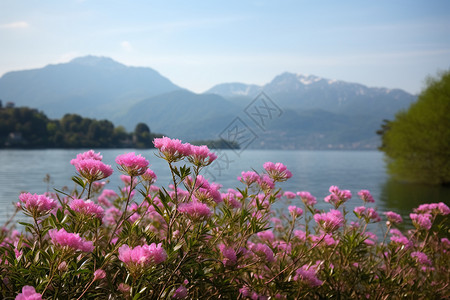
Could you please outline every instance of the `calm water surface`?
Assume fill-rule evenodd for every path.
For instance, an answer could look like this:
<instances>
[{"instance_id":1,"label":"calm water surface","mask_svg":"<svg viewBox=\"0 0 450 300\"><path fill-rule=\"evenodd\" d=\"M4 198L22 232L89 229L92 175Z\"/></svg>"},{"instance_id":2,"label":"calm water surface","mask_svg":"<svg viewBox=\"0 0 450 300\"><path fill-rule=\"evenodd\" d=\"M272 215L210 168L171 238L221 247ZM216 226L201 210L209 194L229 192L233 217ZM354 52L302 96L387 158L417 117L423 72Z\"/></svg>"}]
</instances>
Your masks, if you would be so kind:
<instances>
[{"instance_id":1,"label":"calm water surface","mask_svg":"<svg viewBox=\"0 0 450 300\"><path fill-rule=\"evenodd\" d=\"M292 151L270 150L246 150L239 154L231 150L219 152L219 158L216 164L210 166L205 176L212 181L222 184L224 192L227 188L243 187L236 178L243 171L253 170L261 171L264 161L283 162L294 175L291 179L280 185L283 189L295 192L305 190L311 192L319 200L318 208L326 209L330 207L321 200L328 194L328 188L332 185L336 185L343 189L350 189L354 196L347 205L350 210L355 206L362 205L356 194L361 188L370 190L376 201L376 205L380 211L394 210L406 217L412 209L422 203L443 201L450 206L450 187L435 187L400 183L390 180L386 173L383 158L383 154L377 151ZM75 170L69 161L84 150L76 150L0 150L0 222L3 223L13 211L12 203L17 202L20 192L42 193L55 188L60 189L64 186L74 187L70 178L75 174ZM170 175L166 162L156 157L154 150L112 149L102 150L97 148L96 152L101 152L104 162L114 166L114 160L117 155L132 151L143 154L150 162L151 168L158 176L157 186L166 186L170 181ZM116 169L109 182L108 188L117 190L120 185L119 173ZM51 176L51 182L49 187L44 181L47 173Z\"/></svg>"}]
</instances>

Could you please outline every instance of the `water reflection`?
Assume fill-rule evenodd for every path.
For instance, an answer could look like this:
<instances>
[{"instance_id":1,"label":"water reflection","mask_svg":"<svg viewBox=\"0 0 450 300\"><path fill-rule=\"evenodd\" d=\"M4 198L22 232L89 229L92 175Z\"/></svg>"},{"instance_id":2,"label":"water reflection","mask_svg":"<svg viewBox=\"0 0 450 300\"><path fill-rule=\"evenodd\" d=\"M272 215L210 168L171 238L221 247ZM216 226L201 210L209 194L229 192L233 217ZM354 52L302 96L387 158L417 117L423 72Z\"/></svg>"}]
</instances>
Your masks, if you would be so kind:
<instances>
[{"instance_id":1,"label":"water reflection","mask_svg":"<svg viewBox=\"0 0 450 300\"><path fill-rule=\"evenodd\" d=\"M397 181L393 179L388 179L382 186L380 196L381 199L380 204L385 212L389 210L394 211L400 214L405 218L409 219L409 213L411 213L413 209L419 206L420 204L436 202L443 202L450 206L450 186L434 186L419 184L414 184Z\"/></svg>"}]
</instances>

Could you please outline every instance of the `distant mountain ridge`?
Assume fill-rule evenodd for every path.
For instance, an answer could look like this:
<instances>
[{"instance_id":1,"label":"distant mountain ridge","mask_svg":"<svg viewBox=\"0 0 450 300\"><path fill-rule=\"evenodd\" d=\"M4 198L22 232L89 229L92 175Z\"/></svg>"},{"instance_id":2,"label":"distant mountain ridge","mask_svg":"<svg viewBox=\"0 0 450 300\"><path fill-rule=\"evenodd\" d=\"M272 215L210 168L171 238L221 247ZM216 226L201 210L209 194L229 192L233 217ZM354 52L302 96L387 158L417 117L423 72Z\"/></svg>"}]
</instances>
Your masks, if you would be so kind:
<instances>
[{"instance_id":1,"label":"distant mountain ridge","mask_svg":"<svg viewBox=\"0 0 450 300\"><path fill-rule=\"evenodd\" d=\"M193 93L176 85L153 69L145 67L129 67L106 57L87 56L74 59L67 63L52 65L39 69L9 72L0 78L0 99L4 102L15 102L17 106L27 106L44 111L50 118L58 118L67 113L76 113L86 117L111 120L117 125L123 125L130 131L139 122L147 123L153 132L159 132L185 140L216 139L238 117L258 138L248 147L257 148L310 149L374 149L380 144L375 132L381 126L382 120L392 118L400 109L406 109L417 97L399 89L371 88L361 84L327 79L312 75L303 75L284 72L263 86L240 83L225 83L217 85L202 94ZM263 91L282 112L279 117L272 119L262 131L248 113L249 106L254 105L254 100Z\"/></svg>"},{"instance_id":2,"label":"distant mountain ridge","mask_svg":"<svg viewBox=\"0 0 450 300\"><path fill-rule=\"evenodd\" d=\"M89 117L105 118L118 115L118 111L122 111L132 104L147 97L181 89L170 81L151 68L137 67L129 67L105 57L87 56L74 59L67 63L52 65L39 69L9 72L0 78L0 99L14 102L18 105L24 105L43 110L49 117L58 118L67 113L77 113Z\"/></svg>"}]
</instances>

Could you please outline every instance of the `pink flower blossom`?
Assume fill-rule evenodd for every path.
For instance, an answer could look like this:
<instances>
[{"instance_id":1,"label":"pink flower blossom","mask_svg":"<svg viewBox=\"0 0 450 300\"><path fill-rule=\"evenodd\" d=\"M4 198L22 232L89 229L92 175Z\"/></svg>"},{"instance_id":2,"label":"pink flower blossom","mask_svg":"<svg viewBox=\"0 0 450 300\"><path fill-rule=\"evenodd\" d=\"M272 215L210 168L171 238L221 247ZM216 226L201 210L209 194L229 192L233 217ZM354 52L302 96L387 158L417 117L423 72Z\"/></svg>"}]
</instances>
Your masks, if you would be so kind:
<instances>
[{"instance_id":1,"label":"pink flower blossom","mask_svg":"<svg viewBox=\"0 0 450 300\"><path fill-rule=\"evenodd\" d=\"M226 204L233 208L239 208L243 205L236 199L237 192L231 189L229 189L227 193L223 193L222 192L221 197Z\"/></svg>"},{"instance_id":2,"label":"pink flower blossom","mask_svg":"<svg viewBox=\"0 0 450 300\"><path fill-rule=\"evenodd\" d=\"M411 253L411 257L416 259L417 261L418 262L423 265L430 265L432 264L431 260L429 260L426 254L422 252L418 251L416 251Z\"/></svg>"},{"instance_id":3,"label":"pink flower blossom","mask_svg":"<svg viewBox=\"0 0 450 300\"><path fill-rule=\"evenodd\" d=\"M294 236L300 240L300 241L305 242L306 240L306 232L302 230L295 230L294 232Z\"/></svg>"},{"instance_id":4,"label":"pink flower blossom","mask_svg":"<svg viewBox=\"0 0 450 300\"><path fill-rule=\"evenodd\" d=\"M391 243L393 243L400 247L403 246L405 246L405 248L409 248L412 246L412 242L407 238L397 229L391 229L390 232L392 236L390 237Z\"/></svg>"},{"instance_id":5,"label":"pink flower blossom","mask_svg":"<svg viewBox=\"0 0 450 300\"><path fill-rule=\"evenodd\" d=\"M133 152L129 152L131 153L127 153L117 156L115 161L119 166L120 164L120 170L130 176L138 176L144 174L148 167L149 163L145 158L141 156L141 154L137 155Z\"/></svg>"},{"instance_id":6,"label":"pink flower blossom","mask_svg":"<svg viewBox=\"0 0 450 300\"><path fill-rule=\"evenodd\" d=\"M432 225L431 219L432 215L428 213L423 214L419 214L411 213L410 216L414 226L418 229L422 229L429 230L431 229Z\"/></svg>"},{"instance_id":7,"label":"pink flower blossom","mask_svg":"<svg viewBox=\"0 0 450 300\"><path fill-rule=\"evenodd\" d=\"M270 243L271 243L275 240L275 236L272 230L265 230L267 231L262 231L257 233L257 235L262 241L266 241Z\"/></svg>"},{"instance_id":8,"label":"pink flower blossom","mask_svg":"<svg viewBox=\"0 0 450 300\"><path fill-rule=\"evenodd\" d=\"M190 219L196 221L200 221L209 218L212 214L211 210L210 209L206 204L196 201L192 201L192 202L180 204L179 208L178 208L181 213L185 215Z\"/></svg>"},{"instance_id":9,"label":"pink flower blossom","mask_svg":"<svg viewBox=\"0 0 450 300\"><path fill-rule=\"evenodd\" d=\"M322 281L317 278L318 268L316 265L303 265L301 268L296 270L296 275L294 276L294 280L300 280L306 284L311 287L315 287L319 286L323 284L323 281Z\"/></svg>"},{"instance_id":10,"label":"pink flower blossom","mask_svg":"<svg viewBox=\"0 0 450 300\"><path fill-rule=\"evenodd\" d=\"M186 298L188 294L188 290L187 289L184 285L180 285L175 291L172 296L173 299L182 299Z\"/></svg>"},{"instance_id":11,"label":"pink flower blossom","mask_svg":"<svg viewBox=\"0 0 450 300\"><path fill-rule=\"evenodd\" d=\"M246 171L248 172L243 172L242 171L241 176L237 177L238 180L249 186L254 183L256 183L259 181L260 177L256 172L252 171Z\"/></svg>"},{"instance_id":12,"label":"pink flower blossom","mask_svg":"<svg viewBox=\"0 0 450 300\"><path fill-rule=\"evenodd\" d=\"M286 191L285 193L284 191L284 196L288 199L294 199L296 196L296 194L290 191Z\"/></svg>"},{"instance_id":13,"label":"pink flower blossom","mask_svg":"<svg viewBox=\"0 0 450 300\"><path fill-rule=\"evenodd\" d=\"M438 203L435 203L423 204L414 210L415 213L420 213L439 214L446 215L450 214L450 209L447 205L442 202Z\"/></svg>"},{"instance_id":14,"label":"pink flower blossom","mask_svg":"<svg viewBox=\"0 0 450 300\"><path fill-rule=\"evenodd\" d=\"M260 257L264 257L268 262L273 262L275 261L274 257L273 252L266 244L259 243L251 245L251 251L255 254Z\"/></svg>"},{"instance_id":15,"label":"pink flower blossom","mask_svg":"<svg viewBox=\"0 0 450 300\"><path fill-rule=\"evenodd\" d=\"M358 195L362 201L363 200L366 203L374 203L375 201L371 194L368 190L360 190L358 193Z\"/></svg>"},{"instance_id":16,"label":"pink flower blossom","mask_svg":"<svg viewBox=\"0 0 450 300\"><path fill-rule=\"evenodd\" d=\"M173 162L178 161L186 156L190 156L191 152L190 144L183 144L180 140L176 139L171 139L167 137L163 137L161 138L156 138L153 142L155 146L159 151L162 158L166 159L169 163Z\"/></svg>"},{"instance_id":17,"label":"pink flower blossom","mask_svg":"<svg viewBox=\"0 0 450 300\"><path fill-rule=\"evenodd\" d=\"M167 259L167 254L163 248L161 243L157 244L153 243L149 245L145 244L142 246L138 246L131 248L127 245L122 245L118 250L119 254L118 258L126 265L129 267L136 267L141 268L162 263Z\"/></svg>"},{"instance_id":18,"label":"pink flower blossom","mask_svg":"<svg viewBox=\"0 0 450 300\"><path fill-rule=\"evenodd\" d=\"M263 166L267 173L273 180L274 181L285 181L293 176L292 175L292 174L287 168L284 164L277 162L279 163L266 162Z\"/></svg>"},{"instance_id":19,"label":"pink flower blossom","mask_svg":"<svg viewBox=\"0 0 450 300\"><path fill-rule=\"evenodd\" d=\"M332 204L337 208L343 203L350 199L351 199L352 195L350 191L348 190L341 190L336 186L332 186L328 189L331 194L325 197L324 201Z\"/></svg>"},{"instance_id":20,"label":"pink flower blossom","mask_svg":"<svg viewBox=\"0 0 450 300\"><path fill-rule=\"evenodd\" d=\"M95 153L94 150L90 149L92 150L86 151L87 152L77 154L76 158L72 160L71 159L71 164L74 165L74 163L78 160L92 159L101 161L103 158L103 156L99 153Z\"/></svg>"},{"instance_id":21,"label":"pink flower blossom","mask_svg":"<svg viewBox=\"0 0 450 300\"><path fill-rule=\"evenodd\" d=\"M314 244L314 246L321 244L324 245L328 246L332 246L336 245L339 241L334 239L332 234L330 233L322 233L320 236L310 235L311 240Z\"/></svg>"},{"instance_id":22,"label":"pink flower blossom","mask_svg":"<svg viewBox=\"0 0 450 300\"><path fill-rule=\"evenodd\" d=\"M224 266L233 266L237 263L237 259L236 252L232 247L226 246L222 243L218 245L218 247L223 257L222 263L223 261Z\"/></svg>"},{"instance_id":23,"label":"pink flower blossom","mask_svg":"<svg viewBox=\"0 0 450 300\"><path fill-rule=\"evenodd\" d=\"M377 222L381 221L381 219L375 209L370 207L360 206L359 207L355 207L354 210L355 213L358 218L363 218L367 221L366 222L372 221Z\"/></svg>"},{"instance_id":24,"label":"pink flower blossom","mask_svg":"<svg viewBox=\"0 0 450 300\"><path fill-rule=\"evenodd\" d=\"M99 219L103 219L104 212L103 208L98 205L97 205L90 200L85 201L81 199L76 199L72 200L69 206L72 210L80 214L91 217L95 217Z\"/></svg>"},{"instance_id":25,"label":"pink flower blossom","mask_svg":"<svg viewBox=\"0 0 450 300\"><path fill-rule=\"evenodd\" d=\"M42 296L41 294L36 292L34 287L30 286L24 286L22 289L22 293L20 293L16 296L15 300L42 300Z\"/></svg>"},{"instance_id":26,"label":"pink flower blossom","mask_svg":"<svg viewBox=\"0 0 450 300\"><path fill-rule=\"evenodd\" d=\"M301 208L294 206L289 206L288 209L290 213L293 217L294 218L300 217L303 214L303 210Z\"/></svg>"},{"instance_id":27,"label":"pink flower blossom","mask_svg":"<svg viewBox=\"0 0 450 300\"><path fill-rule=\"evenodd\" d=\"M217 159L217 155L215 153L211 152L210 151L208 147L204 145L200 146L190 145L190 155L188 156L188 160L193 164L198 167L202 167L210 165L213 161Z\"/></svg>"},{"instance_id":28,"label":"pink flower blossom","mask_svg":"<svg viewBox=\"0 0 450 300\"><path fill-rule=\"evenodd\" d=\"M390 211L384 213L390 223L395 224L402 223L403 221L402 217L398 214L394 212Z\"/></svg>"},{"instance_id":29,"label":"pink flower blossom","mask_svg":"<svg viewBox=\"0 0 450 300\"><path fill-rule=\"evenodd\" d=\"M49 231L49 235L54 245L62 247L67 247L73 250L79 250L85 252L92 252L94 248L92 241L87 241L80 237L79 233L69 233L63 228L59 230L54 229Z\"/></svg>"},{"instance_id":30,"label":"pink flower blossom","mask_svg":"<svg viewBox=\"0 0 450 300\"><path fill-rule=\"evenodd\" d=\"M141 175L141 178L145 181L149 183L147 184L152 184L156 182L157 178L156 174L150 169L148 168L145 172L145 173Z\"/></svg>"},{"instance_id":31,"label":"pink flower blossom","mask_svg":"<svg viewBox=\"0 0 450 300\"><path fill-rule=\"evenodd\" d=\"M332 231L336 230L343 225L344 220L342 215L340 211L332 209L330 212L326 213L319 213L314 215L314 219L318 224L320 226L326 231Z\"/></svg>"},{"instance_id":32,"label":"pink flower blossom","mask_svg":"<svg viewBox=\"0 0 450 300\"><path fill-rule=\"evenodd\" d=\"M70 161L75 167L80 176L84 177L86 179L90 182L101 180L110 176L114 172L111 166L105 164L99 160L95 159L77 159Z\"/></svg>"},{"instance_id":33,"label":"pink flower blossom","mask_svg":"<svg viewBox=\"0 0 450 300\"><path fill-rule=\"evenodd\" d=\"M106 277L106 273L105 271L101 269L97 269L94 273L94 279L93 279L94 281L102 279Z\"/></svg>"},{"instance_id":34,"label":"pink flower blossom","mask_svg":"<svg viewBox=\"0 0 450 300\"><path fill-rule=\"evenodd\" d=\"M269 191L273 190L275 186L274 181L271 177L266 174L264 174L258 179L258 183L260 187L263 191Z\"/></svg>"},{"instance_id":35,"label":"pink flower blossom","mask_svg":"<svg viewBox=\"0 0 450 300\"><path fill-rule=\"evenodd\" d=\"M304 191L299 191L301 192L297 192L297 194L305 204L309 206L313 206L317 203L316 198L309 193L310 192Z\"/></svg>"},{"instance_id":36,"label":"pink flower blossom","mask_svg":"<svg viewBox=\"0 0 450 300\"><path fill-rule=\"evenodd\" d=\"M45 213L51 210L57 206L57 205L56 201L43 195L40 195L28 193L23 193L19 195L19 200L24 204L27 211L31 213L33 215L38 214Z\"/></svg>"}]
</instances>

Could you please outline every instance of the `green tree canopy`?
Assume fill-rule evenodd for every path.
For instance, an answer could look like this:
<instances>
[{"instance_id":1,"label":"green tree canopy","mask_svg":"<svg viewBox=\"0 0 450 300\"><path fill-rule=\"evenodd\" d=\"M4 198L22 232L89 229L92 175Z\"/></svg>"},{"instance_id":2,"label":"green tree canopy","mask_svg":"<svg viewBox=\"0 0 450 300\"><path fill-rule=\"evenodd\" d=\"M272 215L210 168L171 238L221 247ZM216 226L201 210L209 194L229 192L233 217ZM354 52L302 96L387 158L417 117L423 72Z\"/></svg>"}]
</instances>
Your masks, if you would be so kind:
<instances>
[{"instance_id":1,"label":"green tree canopy","mask_svg":"<svg viewBox=\"0 0 450 300\"><path fill-rule=\"evenodd\" d=\"M382 137L382 145L381 149L387 156L389 172L395 177L402 180L432 184L439 184L443 185L450 184L450 71L446 71L438 78L430 78L427 82L427 87L419 96L417 101L411 105L408 110L399 112L393 121L385 122L381 131Z\"/></svg>"}]
</instances>

